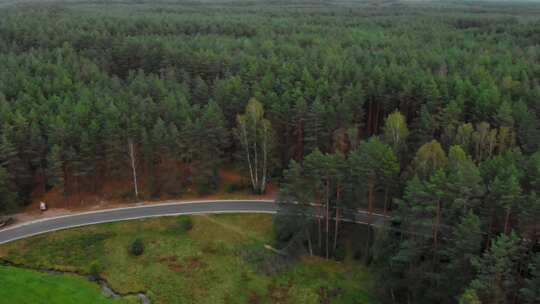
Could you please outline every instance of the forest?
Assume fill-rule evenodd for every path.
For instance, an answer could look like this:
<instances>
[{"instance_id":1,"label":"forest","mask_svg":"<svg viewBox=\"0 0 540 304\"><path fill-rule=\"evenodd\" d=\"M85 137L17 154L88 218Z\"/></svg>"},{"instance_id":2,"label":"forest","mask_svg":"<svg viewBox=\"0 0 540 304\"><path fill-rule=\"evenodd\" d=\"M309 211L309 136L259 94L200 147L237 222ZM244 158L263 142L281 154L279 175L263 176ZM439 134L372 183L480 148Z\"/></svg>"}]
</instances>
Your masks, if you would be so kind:
<instances>
[{"instance_id":1,"label":"forest","mask_svg":"<svg viewBox=\"0 0 540 304\"><path fill-rule=\"evenodd\" d=\"M20 211L36 197L58 190L67 201L83 193L105 193L105 184L119 180L136 186L121 196L123 200L137 200L179 197L191 186L201 194L213 193L219 183L219 169L229 165L243 170L247 183L242 186L262 195L269 182L279 186L278 202L287 203L275 220L276 244L298 254L311 254L340 259L343 241L366 243L366 249L355 258L373 271L381 303L540 303L540 3L453 1L203 1L73 1L0 5L0 215ZM391 216L392 221L355 236L348 225L339 225L339 215L351 209L362 209ZM306 217L290 209L310 208L310 203L318 205L318 217Z\"/></svg>"}]
</instances>

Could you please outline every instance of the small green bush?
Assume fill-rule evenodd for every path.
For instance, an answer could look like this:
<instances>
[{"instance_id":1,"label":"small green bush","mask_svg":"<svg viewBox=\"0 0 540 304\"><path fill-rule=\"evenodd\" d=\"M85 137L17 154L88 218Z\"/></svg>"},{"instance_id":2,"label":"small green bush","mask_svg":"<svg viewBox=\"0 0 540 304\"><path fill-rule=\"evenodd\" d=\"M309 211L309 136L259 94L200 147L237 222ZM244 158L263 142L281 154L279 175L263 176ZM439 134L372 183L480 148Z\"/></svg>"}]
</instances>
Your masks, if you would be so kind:
<instances>
[{"instance_id":1,"label":"small green bush","mask_svg":"<svg viewBox=\"0 0 540 304\"><path fill-rule=\"evenodd\" d=\"M334 253L334 258L339 261L343 261L345 259L346 255L346 248L339 246L341 247L336 248L335 252Z\"/></svg>"},{"instance_id":2,"label":"small green bush","mask_svg":"<svg viewBox=\"0 0 540 304\"><path fill-rule=\"evenodd\" d=\"M95 278L99 278L100 276L101 271L102 273L103 268L101 264L98 260L95 260L91 262L89 266L89 270L88 270L90 275Z\"/></svg>"},{"instance_id":3,"label":"small green bush","mask_svg":"<svg viewBox=\"0 0 540 304\"><path fill-rule=\"evenodd\" d=\"M142 239L138 238L132 242L132 243L130 247L130 253L134 256L139 256L143 254L144 250L144 245Z\"/></svg>"},{"instance_id":4,"label":"small green bush","mask_svg":"<svg viewBox=\"0 0 540 304\"><path fill-rule=\"evenodd\" d=\"M194 180L195 186L197 190L197 193L201 195L205 195L213 193L217 190L219 181L218 177L214 174L202 173L195 177Z\"/></svg>"},{"instance_id":5,"label":"small green bush","mask_svg":"<svg viewBox=\"0 0 540 304\"><path fill-rule=\"evenodd\" d=\"M191 217L187 216L183 217L181 217L179 221L180 229L181 231L186 232L190 231L193 227L193 223Z\"/></svg>"}]
</instances>

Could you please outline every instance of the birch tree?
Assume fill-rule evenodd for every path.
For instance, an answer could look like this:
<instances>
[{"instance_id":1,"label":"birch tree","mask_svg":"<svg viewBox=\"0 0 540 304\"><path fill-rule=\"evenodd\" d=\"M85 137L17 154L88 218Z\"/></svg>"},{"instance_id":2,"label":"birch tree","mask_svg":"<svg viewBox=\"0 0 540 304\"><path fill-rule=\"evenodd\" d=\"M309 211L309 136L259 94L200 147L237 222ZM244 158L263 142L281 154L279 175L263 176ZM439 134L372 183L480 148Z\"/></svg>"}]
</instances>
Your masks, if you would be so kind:
<instances>
[{"instance_id":1,"label":"birch tree","mask_svg":"<svg viewBox=\"0 0 540 304\"><path fill-rule=\"evenodd\" d=\"M270 153L272 146L272 129L270 121L264 118L264 112L263 105L253 97L248 103L244 115L237 115L237 127L236 132L241 144L249 172L253 190L257 193L264 193L266 189L269 160Z\"/></svg>"},{"instance_id":2,"label":"birch tree","mask_svg":"<svg viewBox=\"0 0 540 304\"><path fill-rule=\"evenodd\" d=\"M384 126L384 135L383 137L384 141L392 147L395 153L399 153L405 146L406 140L409 134L406 121L405 116L398 111L395 111L386 118Z\"/></svg>"}]
</instances>

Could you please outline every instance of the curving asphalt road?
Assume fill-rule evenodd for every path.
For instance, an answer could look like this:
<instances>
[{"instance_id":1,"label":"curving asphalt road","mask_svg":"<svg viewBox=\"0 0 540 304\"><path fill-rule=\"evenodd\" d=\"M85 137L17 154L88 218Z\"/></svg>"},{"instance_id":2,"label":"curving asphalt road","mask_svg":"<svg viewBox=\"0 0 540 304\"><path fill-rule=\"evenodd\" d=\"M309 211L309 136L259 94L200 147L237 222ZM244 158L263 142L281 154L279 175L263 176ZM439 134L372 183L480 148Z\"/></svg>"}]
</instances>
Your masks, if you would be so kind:
<instances>
[{"instance_id":1,"label":"curving asphalt road","mask_svg":"<svg viewBox=\"0 0 540 304\"><path fill-rule=\"evenodd\" d=\"M200 201L159 204L131 207L88 212L39 220L21 224L0 230L0 244L2 244L21 239L53 231L89 225L102 223L147 218L153 217L195 214L228 213L277 213L279 206L273 200L217 200L215 201ZM342 220L366 224L368 221L368 215L366 212L358 211L344 214ZM372 221L373 225L377 225L382 223L388 218L379 214L372 214Z\"/></svg>"}]
</instances>

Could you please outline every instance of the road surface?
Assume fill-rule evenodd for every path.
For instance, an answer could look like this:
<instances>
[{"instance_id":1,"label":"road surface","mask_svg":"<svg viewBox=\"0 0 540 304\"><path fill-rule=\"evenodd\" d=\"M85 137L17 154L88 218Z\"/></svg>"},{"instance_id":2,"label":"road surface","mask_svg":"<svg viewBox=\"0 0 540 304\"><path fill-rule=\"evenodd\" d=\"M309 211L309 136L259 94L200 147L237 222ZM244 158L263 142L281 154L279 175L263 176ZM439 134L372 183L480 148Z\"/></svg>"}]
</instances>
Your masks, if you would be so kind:
<instances>
[{"instance_id":1,"label":"road surface","mask_svg":"<svg viewBox=\"0 0 540 304\"><path fill-rule=\"evenodd\" d=\"M202 201L171 203L139 206L88 212L39 220L17 225L0 230L0 245L9 242L53 231L89 225L102 223L147 218L154 217L196 214L237 213L268 213L272 214L276 213L279 207L273 200L217 200L215 201ZM342 215L342 220L367 224L368 220L368 215L366 212L359 211L355 212L348 212ZM387 218L379 214L374 214L372 218L372 224L377 225L383 223Z\"/></svg>"}]
</instances>

